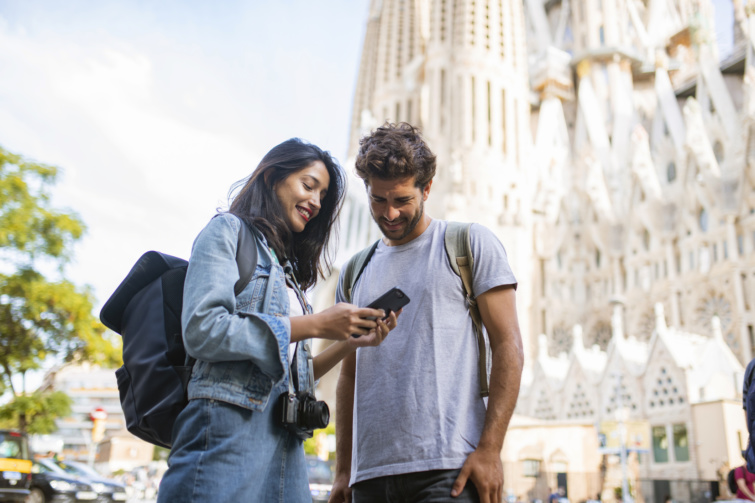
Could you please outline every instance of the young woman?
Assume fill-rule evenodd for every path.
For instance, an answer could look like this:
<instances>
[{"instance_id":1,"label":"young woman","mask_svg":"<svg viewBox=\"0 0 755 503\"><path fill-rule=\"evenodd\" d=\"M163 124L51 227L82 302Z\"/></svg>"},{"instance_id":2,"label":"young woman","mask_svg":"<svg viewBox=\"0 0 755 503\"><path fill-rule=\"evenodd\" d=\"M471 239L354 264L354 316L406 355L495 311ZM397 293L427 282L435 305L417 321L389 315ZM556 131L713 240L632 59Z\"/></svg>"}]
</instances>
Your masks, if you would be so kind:
<instances>
[{"instance_id":1,"label":"young woman","mask_svg":"<svg viewBox=\"0 0 755 503\"><path fill-rule=\"evenodd\" d=\"M329 270L329 262L320 260L328 245L345 190L344 174L330 155L317 147L294 138L277 146L267 153L250 177L233 187L242 186L227 212L216 215L195 239L186 276L182 320L184 342L188 353L197 359L188 388L189 404L177 418L168 469L160 485L158 502L292 502L311 501L302 441L295 428L284 427L278 402L291 391L312 392L315 380L359 346L378 345L396 325L396 313L381 321L384 312L343 303L313 315L303 292L314 284L323 267ZM239 277L236 255L239 231L245 224L252 230L258 251L257 267L248 285L236 296L233 287ZM318 338L338 341L312 360L307 339Z\"/></svg>"}]
</instances>

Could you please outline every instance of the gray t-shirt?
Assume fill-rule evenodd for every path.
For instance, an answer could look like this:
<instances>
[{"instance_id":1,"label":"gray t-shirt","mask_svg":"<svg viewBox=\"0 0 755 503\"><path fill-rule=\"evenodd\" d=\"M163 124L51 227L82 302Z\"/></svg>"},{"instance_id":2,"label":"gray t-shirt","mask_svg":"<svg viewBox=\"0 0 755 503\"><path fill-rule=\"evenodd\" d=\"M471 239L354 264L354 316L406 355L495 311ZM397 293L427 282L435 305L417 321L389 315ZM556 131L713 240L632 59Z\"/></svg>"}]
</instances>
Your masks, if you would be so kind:
<instances>
[{"instance_id":1,"label":"gray t-shirt","mask_svg":"<svg viewBox=\"0 0 755 503\"><path fill-rule=\"evenodd\" d=\"M364 307L394 286L401 288L411 300L401 315L397 326L379 347L358 348L354 403L351 483L382 476L438 469L458 469L477 446L484 423L486 405L479 395L478 347L463 293L461 279L451 270L444 243L447 221L433 220L423 234L405 245L389 247L381 241L353 290L353 303ZM499 285L517 285L502 244L490 230L476 224L469 230L474 261L474 290L477 296ZM342 286L339 282L336 298L339 303L344 300Z\"/></svg>"}]
</instances>

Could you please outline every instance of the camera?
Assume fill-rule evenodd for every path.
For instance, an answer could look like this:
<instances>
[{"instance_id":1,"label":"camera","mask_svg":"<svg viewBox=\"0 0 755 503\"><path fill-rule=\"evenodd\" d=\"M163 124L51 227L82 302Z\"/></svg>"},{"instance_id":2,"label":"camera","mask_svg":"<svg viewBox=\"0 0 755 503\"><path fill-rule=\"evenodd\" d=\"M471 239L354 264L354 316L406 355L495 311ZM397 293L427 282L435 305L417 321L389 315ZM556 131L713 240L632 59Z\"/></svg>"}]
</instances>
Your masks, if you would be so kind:
<instances>
[{"instance_id":1,"label":"camera","mask_svg":"<svg viewBox=\"0 0 755 503\"><path fill-rule=\"evenodd\" d=\"M278 413L278 417L281 425L302 440L313 437L313 430L324 428L328 425L330 415L328 405L323 401L318 401L311 393L304 391L299 391L295 393L286 392L280 395L277 405Z\"/></svg>"}]
</instances>

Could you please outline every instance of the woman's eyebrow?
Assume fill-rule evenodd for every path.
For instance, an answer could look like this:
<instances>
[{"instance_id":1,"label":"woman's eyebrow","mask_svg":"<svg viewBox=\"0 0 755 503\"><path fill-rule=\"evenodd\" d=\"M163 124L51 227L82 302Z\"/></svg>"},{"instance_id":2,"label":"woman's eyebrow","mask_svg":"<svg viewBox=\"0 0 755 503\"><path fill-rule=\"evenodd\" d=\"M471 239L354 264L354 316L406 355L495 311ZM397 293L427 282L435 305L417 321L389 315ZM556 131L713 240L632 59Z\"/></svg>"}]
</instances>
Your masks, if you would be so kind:
<instances>
[{"instance_id":1,"label":"woman's eyebrow","mask_svg":"<svg viewBox=\"0 0 755 503\"><path fill-rule=\"evenodd\" d=\"M320 184L320 180L314 176L310 174L304 174L304 176L313 179L316 184Z\"/></svg>"}]
</instances>

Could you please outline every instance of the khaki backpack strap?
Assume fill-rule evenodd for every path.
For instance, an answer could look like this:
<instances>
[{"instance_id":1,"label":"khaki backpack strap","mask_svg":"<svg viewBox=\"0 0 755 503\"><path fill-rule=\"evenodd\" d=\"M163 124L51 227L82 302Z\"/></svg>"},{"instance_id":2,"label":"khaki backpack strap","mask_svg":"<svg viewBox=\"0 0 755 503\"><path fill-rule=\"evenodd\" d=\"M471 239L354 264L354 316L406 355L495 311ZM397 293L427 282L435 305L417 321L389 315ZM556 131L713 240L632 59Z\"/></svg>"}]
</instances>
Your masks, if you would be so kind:
<instances>
[{"instance_id":1,"label":"khaki backpack strap","mask_svg":"<svg viewBox=\"0 0 755 503\"><path fill-rule=\"evenodd\" d=\"M347 302L352 303L352 289L378 246L379 240L370 246L362 250L350 258L348 262L344 266L342 274L343 279L342 283L343 293Z\"/></svg>"},{"instance_id":2,"label":"khaki backpack strap","mask_svg":"<svg viewBox=\"0 0 755 503\"><path fill-rule=\"evenodd\" d=\"M473 273L474 261L471 249L471 244L469 231L472 224L448 221L444 240L446 250L451 266L455 273L461 277L463 289L467 300L477 340L479 353L479 374L480 396L486 398L489 394L489 387L487 375L487 353L483 330L483 325L473 288Z\"/></svg>"}]
</instances>

